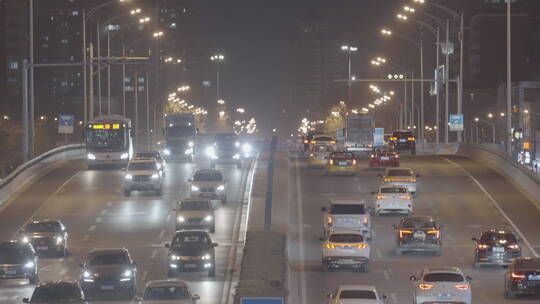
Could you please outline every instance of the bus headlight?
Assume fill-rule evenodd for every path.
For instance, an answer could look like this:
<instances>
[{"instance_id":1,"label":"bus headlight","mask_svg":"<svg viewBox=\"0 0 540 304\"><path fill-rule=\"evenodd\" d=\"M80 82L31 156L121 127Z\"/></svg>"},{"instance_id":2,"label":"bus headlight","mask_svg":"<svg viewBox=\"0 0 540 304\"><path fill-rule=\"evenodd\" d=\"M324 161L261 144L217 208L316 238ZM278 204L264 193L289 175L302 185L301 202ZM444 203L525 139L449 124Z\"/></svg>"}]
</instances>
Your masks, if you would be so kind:
<instances>
[{"instance_id":1,"label":"bus headlight","mask_svg":"<svg viewBox=\"0 0 540 304\"><path fill-rule=\"evenodd\" d=\"M199 191L199 187L194 185L191 186L191 191Z\"/></svg>"},{"instance_id":2,"label":"bus headlight","mask_svg":"<svg viewBox=\"0 0 540 304\"><path fill-rule=\"evenodd\" d=\"M240 158L240 154L235 154L233 157L233 159L239 159Z\"/></svg>"},{"instance_id":3,"label":"bus headlight","mask_svg":"<svg viewBox=\"0 0 540 304\"><path fill-rule=\"evenodd\" d=\"M125 177L126 180L130 180L134 178L133 177L131 174L126 174Z\"/></svg>"},{"instance_id":4,"label":"bus headlight","mask_svg":"<svg viewBox=\"0 0 540 304\"><path fill-rule=\"evenodd\" d=\"M217 190L220 191L224 191L225 189L225 185L221 185L217 187Z\"/></svg>"},{"instance_id":5,"label":"bus headlight","mask_svg":"<svg viewBox=\"0 0 540 304\"><path fill-rule=\"evenodd\" d=\"M92 153L88 153L87 156L88 159L91 160L95 160L96 158L97 157L93 154Z\"/></svg>"},{"instance_id":6,"label":"bus headlight","mask_svg":"<svg viewBox=\"0 0 540 304\"><path fill-rule=\"evenodd\" d=\"M203 219L207 222L211 222L213 220L213 216L209 215L208 215Z\"/></svg>"},{"instance_id":7,"label":"bus headlight","mask_svg":"<svg viewBox=\"0 0 540 304\"><path fill-rule=\"evenodd\" d=\"M249 144L247 143L243 145L242 148L243 153L247 154L251 152L252 150L252 146Z\"/></svg>"},{"instance_id":8,"label":"bus headlight","mask_svg":"<svg viewBox=\"0 0 540 304\"><path fill-rule=\"evenodd\" d=\"M159 174L157 173L153 173L155 174L152 174L151 178L154 179L158 179L159 178Z\"/></svg>"},{"instance_id":9,"label":"bus headlight","mask_svg":"<svg viewBox=\"0 0 540 304\"><path fill-rule=\"evenodd\" d=\"M214 147L208 147L206 150L206 155L209 157L213 157L215 155L215 151Z\"/></svg>"},{"instance_id":10,"label":"bus headlight","mask_svg":"<svg viewBox=\"0 0 540 304\"><path fill-rule=\"evenodd\" d=\"M189 147L193 147L194 145L194 144L191 140L188 144Z\"/></svg>"},{"instance_id":11,"label":"bus headlight","mask_svg":"<svg viewBox=\"0 0 540 304\"><path fill-rule=\"evenodd\" d=\"M185 222L185 218L182 216L178 216L177 218L178 222L182 223Z\"/></svg>"},{"instance_id":12,"label":"bus headlight","mask_svg":"<svg viewBox=\"0 0 540 304\"><path fill-rule=\"evenodd\" d=\"M187 149L186 149L184 153L186 154L184 155L189 155L193 153L193 149L191 148Z\"/></svg>"},{"instance_id":13,"label":"bus headlight","mask_svg":"<svg viewBox=\"0 0 540 304\"><path fill-rule=\"evenodd\" d=\"M26 236L25 235L22 239L23 244L24 243L28 243L29 242L29 238Z\"/></svg>"},{"instance_id":14,"label":"bus headlight","mask_svg":"<svg viewBox=\"0 0 540 304\"><path fill-rule=\"evenodd\" d=\"M171 153L172 152L168 149L164 149L163 151L164 155L169 156Z\"/></svg>"},{"instance_id":15,"label":"bus headlight","mask_svg":"<svg viewBox=\"0 0 540 304\"><path fill-rule=\"evenodd\" d=\"M129 154L127 153L122 153L120 156L121 159L123 160L128 158L129 156Z\"/></svg>"},{"instance_id":16,"label":"bus headlight","mask_svg":"<svg viewBox=\"0 0 540 304\"><path fill-rule=\"evenodd\" d=\"M24 266L24 268L33 268L35 264L33 263L35 262L29 261L31 262L27 262Z\"/></svg>"}]
</instances>

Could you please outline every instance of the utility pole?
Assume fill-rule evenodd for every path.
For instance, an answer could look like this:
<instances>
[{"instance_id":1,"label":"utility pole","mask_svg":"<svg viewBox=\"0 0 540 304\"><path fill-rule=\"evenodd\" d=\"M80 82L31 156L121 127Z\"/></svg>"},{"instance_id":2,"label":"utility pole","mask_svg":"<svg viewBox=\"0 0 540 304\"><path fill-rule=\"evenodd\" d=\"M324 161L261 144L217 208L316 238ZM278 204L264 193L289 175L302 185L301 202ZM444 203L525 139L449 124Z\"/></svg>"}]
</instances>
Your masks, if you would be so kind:
<instances>
[{"instance_id":1,"label":"utility pole","mask_svg":"<svg viewBox=\"0 0 540 304\"><path fill-rule=\"evenodd\" d=\"M29 152L29 111L28 107L29 103L28 96L28 60L24 59L22 67L22 95L23 99L22 110L23 135L23 143L22 141L23 149L23 159L25 163L30 159Z\"/></svg>"},{"instance_id":2,"label":"utility pole","mask_svg":"<svg viewBox=\"0 0 540 304\"><path fill-rule=\"evenodd\" d=\"M99 111L99 115L102 115L102 101L101 80L101 58L100 53L101 55L100 42L100 24L98 20L97 25L97 60L98 64L97 68L98 78L98 101L99 105L98 107Z\"/></svg>"},{"instance_id":3,"label":"utility pole","mask_svg":"<svg viewBox=\"0 0 540 304\"><path fill-rule=\"evenodd\" d=\"M150 110L149 101L150 97L149 90L150 86L149 85L149 74L147 70L145 74L146 96L146 124L147 144L147 148L149 151L150 147Z\"/></svg>"},{"instance_id":4,"label":"utility pole","mask_svg":"<svg viewBox=\"0 0 540 304\"><path fill-rule=\"evenodd\" d=\"M139 75L138 73L138 69L136 69L135 72L135 85L134 83L135 94L134 103L135 103L134 107L135 113L134 125L135 135L134 137L135 141L135 146L137 149L138 141L138 89L139 91L138 82Z\"/></svg>"},{"instance_id":5,"label":"utility pole","mask_svg":"<svg viewBox=\"0 0 540 304\"><path fill-rule=\"evenodd\" d=\"M125 59L126 53L125 55L126 50L125 45L124 43L122 46L122 55L124 59L123 61L122 68L122 109L123 117L126 117L126 90L125 86L126 80L125 82L126 74L126 70Z\"/></svg>"},{"instance_id":6,"label":"utility pole","mask_svg":"<svg viewBox=\"0 0 540 304\"><path fill-rule=\"evenodd\" d=\"M446 58L445 67L444 73L445 71L445 121L445 144L449 144L449 128L448 124L449 116L449 56L450 52L449 35L449 29L450 27L449 22L450 22L447 18L446 23L446 50L445 54Z\"/></svg>"},{"instance_id":7,"label":"utility pole","mask_svg":"<svg viewBox=\"0 0 540 304\"><path fill-rule=\"evenodd\" d=\"M34 75L34 4L33 0L30 0L30 13L29 17L30 21L30 29L29 33L30 43L30 68L29 91L29 96L30 100L29 107L29 129L30 127L29 136L29 140L30 144L28 153L30 158L34 157L35 137L35 115L34 111L35 103L35 97L34 84L35 80Z\"/></svg>"},{"instance_id":8,"label":"utility pole","mask_svg":"<svg viewBox=\"0 0 540 304\"><path fill-rule=\"evenodd\" d=\"M507 107L506 115L507 121L507 134L506 147L508 155L512 157L512 102L512 74L511 41L511 1L507 0L507 89L506 87Z\"/></svg>"},{"instance_id":9,"label":"utility pole","mask_svg":"<svg viewBox=\"0 0 540 304\"><path fill-rule=\"evenodd\" d=\"M108 99L108 110L107 112L110 116L111 112L111 66L109 61L110 61L111 54L110 43L110 32L111 31L107 30L107 73L108 83L107 87Z\"/></svg>"},{"instance_id":10,"label":"utility pole","mask_svg":"<svg viewBox=\"0 0 540 304\"><path fill-rule=\"evenodd\" d=\"M421 113L419 119L419 126L420 130L419 132L422 148L424 151L424 94L424 70L423 49L423 36L420 42L420 57L421 61L420 66L421 71L420 72L421 76L420 91L420 98L421 96L420 105L420 111Z\"/></svg>"},{"instance_id":11,"label":"utility pole","mask_svg":"<svg viewBox=\"0 0 540 304\"><path fill-rule=\"evenodd\" d=\"M93 64L93 55L94 57L93 48L94 50L92 41L89 44L89 57L90 61L89 72L90 77L89 86L89 120L93 120L94 118L94 79L93 75L94 71Z\"/></svg>"},{"instance_id":12,"label":"utility pole","mask_svg":"<svg viewBox=\"0 0 540 304\"><path fill-rule=\"evenodd\" d=\"M459 37L460 41L460 74L458 84L458 90L457 111L458 114L463 114L463 85L464 71L463 73L464 65L464 15L465 14L461 13L460 18L460 33ZM462 142L462 131L457 131L457 142Z\"/></svg>"},{"instance_id":13,"label":"utility pole","mask_svg":"<svg viewBox=\"0 0 540 304\"><path fill-rule=\"evenodd\" d=\"M86 47L86 28L85 24L86 18L86 11L87 10L83 9L82 14L82 25L83 31L82 35L83 43L83 57L82 55L83 63L83 108L84 106L83 113L84 111L83 120L85 126L88 120L88 106L87 77L87 69L86 64L87 60Z\"/></svg>"},{"instance_id":14,"label":"utility pole","mask_svg":"<svg viewBox=\"0 0 540 304\"><path fill-rule=\"evenodd\" d=\"M435 129L436 135L436 146L439 147L440 141L439 135L440 123L440 86L439 77L437 77L437 80L435 84L436 88L436 131ZM437 40L436 42L437 46L436 65L437 76L439 75L438 70L439 72L440 60L440 29L438 25L437 30Z\"/></svg>"}]
</instances>

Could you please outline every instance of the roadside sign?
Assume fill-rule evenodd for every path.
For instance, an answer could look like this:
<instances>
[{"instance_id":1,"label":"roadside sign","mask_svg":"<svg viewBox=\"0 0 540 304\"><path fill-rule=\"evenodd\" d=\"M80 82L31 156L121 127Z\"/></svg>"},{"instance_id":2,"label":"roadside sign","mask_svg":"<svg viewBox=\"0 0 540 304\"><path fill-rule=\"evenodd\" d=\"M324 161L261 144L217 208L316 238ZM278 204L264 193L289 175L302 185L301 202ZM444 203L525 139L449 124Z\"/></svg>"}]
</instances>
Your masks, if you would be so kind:
<instances>
[{"instance_id":1,"label":"roadside sign","mask_svg":"<svg viewBox=\"0 0 540 304\"><path fill-rule=\"evenodd\" d=\"M379 147L384 146L385 143L384 138L384 128L375 128L374 131L374 135L373 146L375 147Z\"/></svg>"},{"instance_id":2,"label":"roadside sign","mask_svg":"<svg viewBox=\"0 0 540 304\"><path fill-rule=\"evenodd\" d=\"M241 298L240 303L241 304L284 304L284 298Z\"/></svg>"},{"instance_id":3,"label":"roadside sign","mask_svg":"<svg viewBox=\"0 0 540 304\"><path fill-rule=\"evenodd\" d=\"M72 134L74 130L74 115L68 114L60 114L58 118L58 132L64 134Z\"/></svg>"},{"instance_id":4,"label":"roadside sign","mask_svg":"<svg viewBox=\"0 0 540 304\"><path fill-rule=\"evenodd\" d=\"M464 118L463 114L449 114L449 123L450 123L449 127L450 131L463 131L464 129Z\"/></svg>"}]
</instances>

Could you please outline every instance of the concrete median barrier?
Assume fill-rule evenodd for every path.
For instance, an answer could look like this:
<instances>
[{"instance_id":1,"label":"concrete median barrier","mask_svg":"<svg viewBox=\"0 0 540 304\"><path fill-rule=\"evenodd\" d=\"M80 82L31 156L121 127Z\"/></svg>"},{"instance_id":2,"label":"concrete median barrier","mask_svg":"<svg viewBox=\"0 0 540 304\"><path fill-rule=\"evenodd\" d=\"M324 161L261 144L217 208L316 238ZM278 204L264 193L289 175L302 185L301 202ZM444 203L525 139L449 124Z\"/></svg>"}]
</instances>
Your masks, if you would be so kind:
<instances>
[{"instance_id":1,"label":"concrete median barrier","mask_svg":"<svg viewBox=\"0 0 540 304\"><path fill-rule=\"evenodd\" d=\"M59 164L64 161L79 159L83 158L85 153L85 145L69 145L53 149L25 163L20 166L0 182L0 206L2 205L12 197L24 189L38 178Z\"/></svg>"},{"instance_id":2,"label":"concrete median barrier","mask_svg":"<svg viewBox=\"0 0 540 304\"><path fill-rule=\"evenodd\" d=\"M491 145L461 144L454 143L443 146L437 153L439 155L457 155L466 157L495 169L504 175L516 185L531 198L534 203L540 208L540 179L538 175L531 171L526 167L518 163L511 158L502 150Z\"/></svg>"}]
</instances>

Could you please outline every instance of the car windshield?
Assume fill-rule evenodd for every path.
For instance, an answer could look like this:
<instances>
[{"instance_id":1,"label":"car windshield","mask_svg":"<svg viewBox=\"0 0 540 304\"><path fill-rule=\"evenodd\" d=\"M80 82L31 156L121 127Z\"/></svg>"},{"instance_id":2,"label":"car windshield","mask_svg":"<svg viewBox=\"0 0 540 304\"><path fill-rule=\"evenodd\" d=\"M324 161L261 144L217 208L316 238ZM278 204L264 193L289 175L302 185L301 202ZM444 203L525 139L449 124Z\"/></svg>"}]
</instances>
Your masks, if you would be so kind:
<instances>
[{"instance_id":1,"label":"car windshield","mask_svg":"<svg viewBox=\"0 0 540 304\"><path fill-rule=\"evenodd\" d=\"M408 219L403 222L403 228L412 229L432 229L436 228L436 225L434 221L431 221L423 219Z\"/></svg>"},{"instance_id":2,"label":"car windshield","mask_svg":"<svg viewBox=\"0 0 540 304\"><path fill-rule=\"evenodd\" d=\"M26 232L32 233L47 232L60 232L62 229L60 223L56 222L44 222L42 223L30 223L26 226L25 231Z\"/></svg>"},{"instance_id":3,"label":"car windshield","mask_svg":"<svg viewBox=\"0 0 540 304\"><path fill-rule=\"evenodd\" d=\"M169 286L164 287L150 287L146 288L144 294L143 299L148 301L153 300L184 300L191 299L190 293L187 287Z\"/></svg>"},{"instance_id":4,"label":"car windshield","mask_svg":"<svg viewBox=\"0 0 540 304\"><path fill-rule=\"evenodd\" d=\"M388 176L392 177L395 176L413 176L413 172L411 170L403 169L395 169L391 170L388 170L387 175Z\"/></svg>"},{"instance_id":5,"label":"car windshield","mask_svg":"<svg viewBox=\"0 0 540 304\"><path fill-rule=\"evenodd\" d=\"M129 164L128 169L130 171L142 171L157 170L157 166L155 162L133 162Z\"/></svg>"},{"instance_id":6,"label":"car windshield","mask_svg":"<svg viewBox=\"0 0 540 304\"><path fill-rule=\"evenodd\" d=\"M356 234L331 234L329 238L329 242L340 243L352 243L363 242L363 238L362 235Z\"/></svg>"},{"instance_id":7,"label":"car windshield","mask_svg":"<svg viewBox=\"0 0 540 304\"><path fill-rule=\"evenodd\" d=\"M407 193L407 189L403 187L396 187L392 188L381 188L380 192L384 194L402 194Z\"/></svg>"},{"instance_id":8,"label":"car windshield","mask_svg":"<svg viewBox=\"0 0 540 304\"><path fill-rule=\"evenodd\" d=\"M333 138L329 137L316 137L315 136L314 141L333 141Z\"/></svg>"},{"instance_id":9,"label":"car windshield","mask_svg":"<svg viewBox=\"0 0 540 304\"><path fill-rule=\"evenodd\" d=\"M138 152L135 157L138 158L154 158L159 159L160 157L160 155L158 153L154 152Z\"/></svg>"},{"instance_id":10,"label":"car windshield","mask_svg":"<svg viewBox=\"0 0 540 304\"><path fill-rule=\"evenodd\" d=\"M512 244L517 242L517 240L515 236L511 233L505 232L500 233L498 232L484 232L480 238L480 242L489 243L497 242L500 243L507 243Z\"/></svg>"},{"instance_id":11,"label":"car windshield","mask_svg":"<svg viewBox=\"0 0 540 304\"><path fill-rule=\"evenodd\" d=\"M45 286L41 286L36 288L33 294L31 299L31 303L66 303L78 301L81 301L82 296L80 291L77 287L70 284L60 284L62 285Z\"/></svg>"},{"instance_id":12,"label":"car windshield","mask_svg":"<svg viewBox=\"0 0 540 304\"><path fill-rule=\"evenodd\" d=\"M93 266L114 265L127 265L128 263L128 259L126 255L124 254L104 254L93 257L88 265Z\"/></svg>"},{"instance_id":13,"label":"car windshield","mask_svg":"<svg viewBox=\"0 0 540 304\"><path fill-rule=\"evenodd\" d=\"M33 260L33 256L30 250L27 246L18 246L9 245L0 247L0 264L23 264Z\"/></svg>"},{"instance_id":14,"label":"car windshield","mask_svg":"<svg viewBox=\"0 0 540 304\"><path fill-rule=\"evenodd\" d=\"M332 146L328 145L314 145L312 149L313 152L331 152L333 148Z\"/></svg>"},{"instance_id":15,"label":"car windshield","mask_svg":"<svg viewBox=\"0 0 540 304\"><path fill-rule=\"evenodd\" d=\"M442 273L433 273L425 274L423 278L423 281L428 282L463 282L464 280L463 276L459 274L453 273L444 273L440 272Z\"/></svg>"},{"instance_id":16,"label":"car windshield","mask_svg":"<svg viewBox=\"0 0 540 304\"><path fill-rule=\"evenodd\" d=\"M189 234L180 234L175 237L173 241L173 247L203 247L207 246L209 242L209 238L204 234L197 234L191 233Z\"/></svg>"},{"instance_id":17,"label":"car windshield","mask_svg":"<svg viewBox=\"0 0 540 304\"><path fill-rule=\"evenodd\" d=\"M201 181L202 182L210 181L208 182L218 182L223 180L222 175L220 172L198 172L194 175L193 180L193 181L197 182Z\"/></svg>"},{"instance_id":18,"label":"car windshield","mask_svg":"<svg viewBox=\"0 0 540 304\"><path fill-rule=\"evenodd\" d=\"M235 142L235 141L237 138L236 134L217 134L214 139L215 141L220 143Z\"/></svg>"},{"instance_id":19,"label":"car windshield","mask_svg":"<svg viewBox=\"0 0 540 304\"><path fill-rule=\"evenodd\" d=\"M364 204L333 204L331 207L330 213L333 214L365 214L365 208Z\"/></svg>"},{"instance_id":20,"label":"car windshield","mask_svg":"<svg viewBox=\"0 0 540 304\"><path fill-rule=\"evenodd\" d=\"M342 290L340 294L339 299L371 299L376 300L377 298L375 292L367 290Z\"/></svg>"},{"instance_id":21,"label":"car windshield","mask_svg":"<svg viewBox=\"0 0 540 304\"><path fill-rule=\"evenodd\" d=\"M209 201L182 201L180 205L180 211L193 211L206 210L210 209L210 205Z\"/></svg>"},{"instance_id":22,"label":"car windshield","mask_svg":"<svg viewBox=\"0 0 540 304\"><path fill-rule=\"evenodd\" d=\"M352 153L344 152L337 152L332 155L333 158L337 158L350 159L354 158L354 155Z\"/></svg>"},{"instance_id":23,"label":"car windshield","mask_svg":"<svg viewBox=\"0 0 540 304\"><path fill-rule=\"evenodd\" d=\"M404 131L394 131L392 137L403 138L405 138L414 137L414 136L412 132Z\"/></svg>"}]
</instances>

